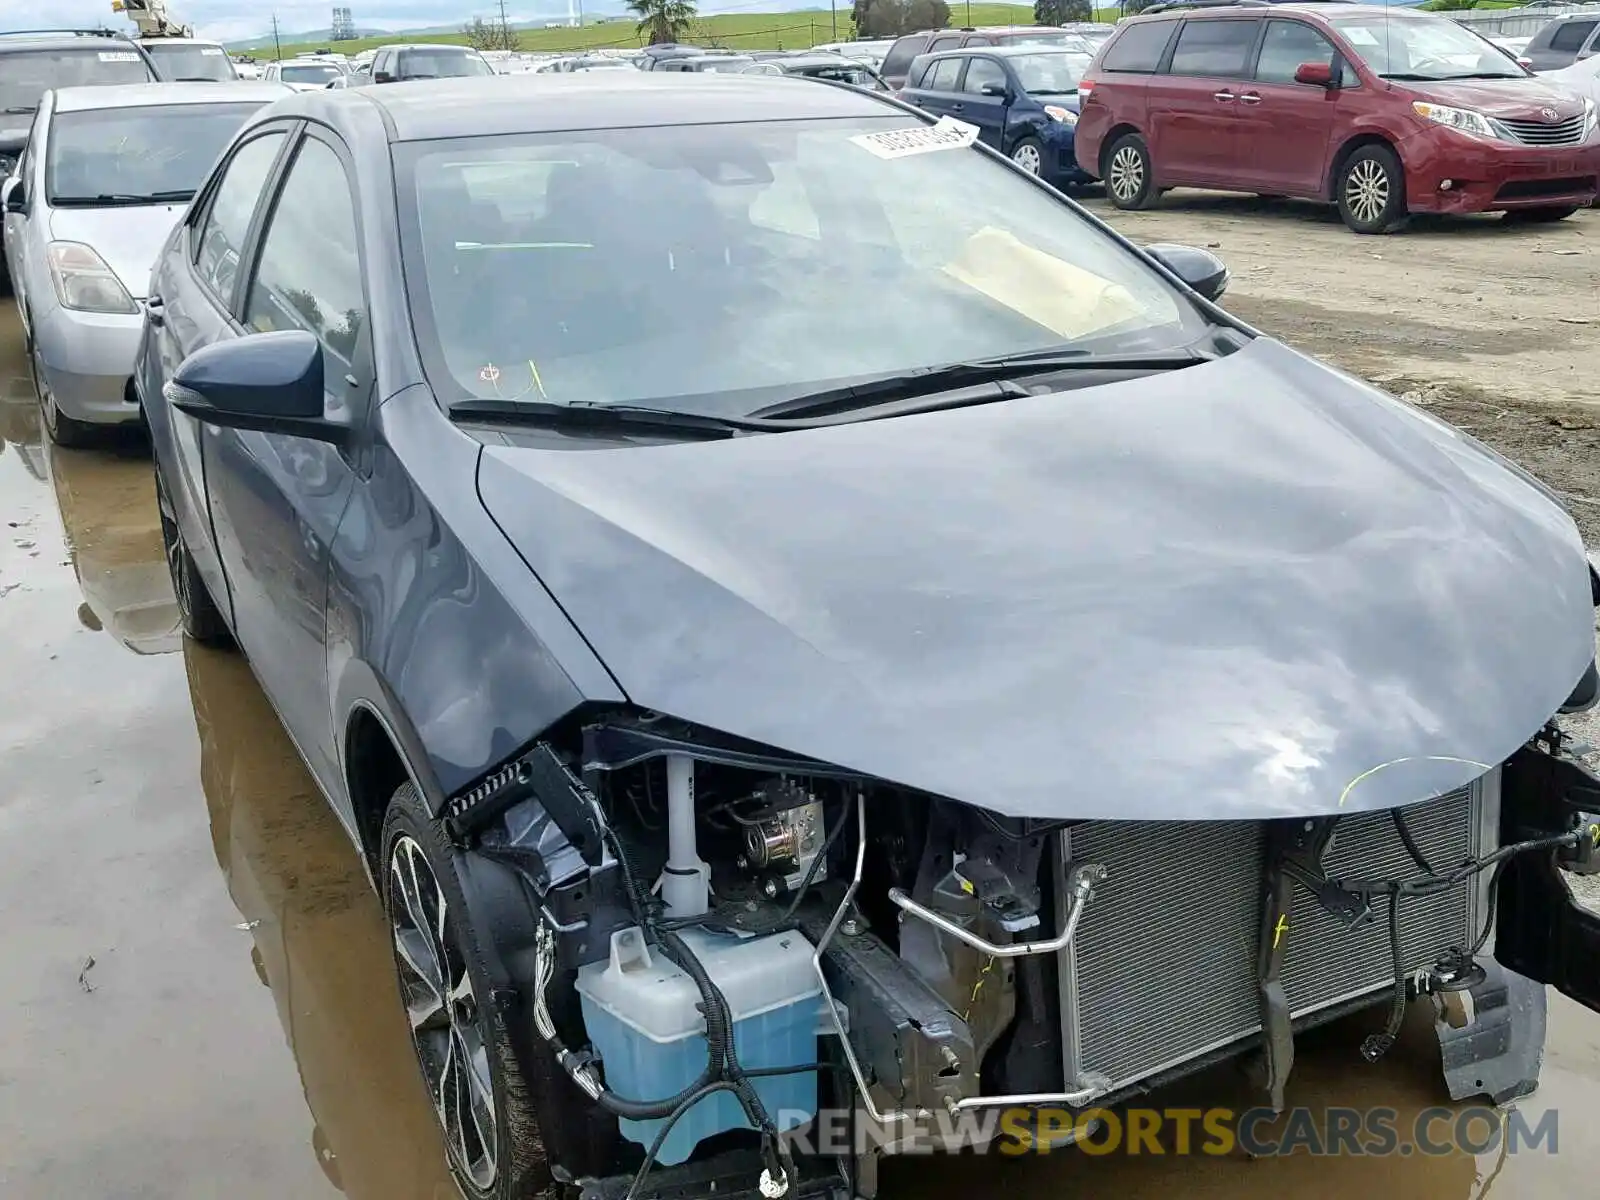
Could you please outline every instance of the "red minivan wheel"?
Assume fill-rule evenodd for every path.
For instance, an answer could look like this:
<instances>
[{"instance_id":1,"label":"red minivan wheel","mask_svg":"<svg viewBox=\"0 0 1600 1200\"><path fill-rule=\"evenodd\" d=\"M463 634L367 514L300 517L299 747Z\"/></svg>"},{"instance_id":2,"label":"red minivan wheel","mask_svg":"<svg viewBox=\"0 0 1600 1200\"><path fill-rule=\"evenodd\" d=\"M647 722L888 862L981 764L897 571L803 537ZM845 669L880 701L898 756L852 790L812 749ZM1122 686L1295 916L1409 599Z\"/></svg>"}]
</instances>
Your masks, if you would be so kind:
<instances>
[{"instance_id":1,"label":"red minivan wheel","mask_svg":"<svg viewBox=\"0 0 1600 1200\"><path fill-rule=\"evenodd\" d=\"M1340 216L1351 230L1360 234L1382 234L1396 231L1404 225L1407 214L1404 173L1398 156L1388 146L1375 143L1359 147L1347 158L1339 171L1336 188L1336 199Z\"/></svg>"},{"instance_id":2,"label":"red minivan wheel","mask_svg":"<svg viewBox=\"0 0 1600 1200\"><path fill-rule=\"evenodd\" d=\"M1148 207L1157 194L1152 178L1152 166L1148 149L1142 138L1137 133L1127 133L1116 140L1106 153L1102 174L1108 196L1116 207L1126 210L1135 210Z\"/></svg>"}]
</instances>

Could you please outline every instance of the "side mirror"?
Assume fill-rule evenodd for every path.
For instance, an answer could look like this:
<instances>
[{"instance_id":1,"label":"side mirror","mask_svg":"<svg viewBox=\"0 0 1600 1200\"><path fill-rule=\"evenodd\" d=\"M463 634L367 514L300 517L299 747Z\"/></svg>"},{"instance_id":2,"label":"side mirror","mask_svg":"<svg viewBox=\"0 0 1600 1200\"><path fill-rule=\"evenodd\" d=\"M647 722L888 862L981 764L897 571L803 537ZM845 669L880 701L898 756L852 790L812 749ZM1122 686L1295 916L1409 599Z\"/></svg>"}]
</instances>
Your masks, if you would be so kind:
<instances>
[{"instance_id":1,"label":"side mirror","mask_svg":"<svg viewBox=\"0 0 1600 1200\"><path fill-rule=\"evenodd\" d=\"M1296 83L1331 88L1335 85L1332 64L1323 62L1309 62L1298 65L1294 78Z\"/></svg>"},{"instance_id":2,"label":"side mirror","mask_svg":"<svg viewBox=\"0 0 1600 1200\"><path fill-rule=\"evenodd\" d=\"M395 81L394 73L387 71L373 73L373 79L375 83L391 83Z\"/></svg>"},{"instance_id":3,"label":"side mirror","mask_svg":"<svg viewBox=\"0 0 1600 1200\"><path fill-rule=\"evenodd\" d=\"M6 213L22 214L27 212L27 200L24 180L18 175L6 179L0 186L0 203Z\"/></svg>"},{"instance_id":4,"label":"side mirror","mask_svg":"<svg viewBox=\"0 0 1600 1200\"><path fill-rule=\"evenodd\" d=\"M1225 291L1230 279L1229 271L1220 258L1204 249L1176 244L1155 243L1145 247L1145 251L1205 299L1215 302Z\"/></svg>"},{"instance_id":5,"label":"side mirror","mask_svg":"<svg viewBox=\"0 0 1600 1200\"><path fill-rule=\"evenodd\" d=\"M162 392L173 407L208 425L281 434L342 445L349 433L347 424L325 418L323 349L316 337L305 331L291 330L250 335L205 346L184 360Z\"/></svg>"},{"instance_id":6,"label":"side mirror","mask_svg":"<svg viewBox=\"0 0 1600 1200\"><path fill-rule=\"evenodd\" d=\"M1009 99L1010 90L1004 83L984 83L980 89L980 94L990 97L1005 99Z\"/></svg>"}]
</instances>

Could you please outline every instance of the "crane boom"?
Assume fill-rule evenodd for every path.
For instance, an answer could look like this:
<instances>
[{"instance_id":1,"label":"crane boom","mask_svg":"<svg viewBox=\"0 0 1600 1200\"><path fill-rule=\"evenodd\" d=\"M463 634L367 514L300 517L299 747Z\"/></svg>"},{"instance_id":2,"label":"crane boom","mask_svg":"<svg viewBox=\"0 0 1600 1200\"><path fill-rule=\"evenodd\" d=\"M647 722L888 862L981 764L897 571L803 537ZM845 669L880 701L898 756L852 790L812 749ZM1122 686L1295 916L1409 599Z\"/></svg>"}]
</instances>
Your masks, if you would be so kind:
<instances>
[{"instance_id":1,"label":"crane boom","mask_svg":"<svg viewBox=\"0 0 1600 1200\"><path fill-rule=\"evenodd\" d=\"M137 26L140 38L183 37L193 37L193 27L180 24L171 18L165 0L112 0L111 9L128 17Z\"/></svg>"}]
</instances>

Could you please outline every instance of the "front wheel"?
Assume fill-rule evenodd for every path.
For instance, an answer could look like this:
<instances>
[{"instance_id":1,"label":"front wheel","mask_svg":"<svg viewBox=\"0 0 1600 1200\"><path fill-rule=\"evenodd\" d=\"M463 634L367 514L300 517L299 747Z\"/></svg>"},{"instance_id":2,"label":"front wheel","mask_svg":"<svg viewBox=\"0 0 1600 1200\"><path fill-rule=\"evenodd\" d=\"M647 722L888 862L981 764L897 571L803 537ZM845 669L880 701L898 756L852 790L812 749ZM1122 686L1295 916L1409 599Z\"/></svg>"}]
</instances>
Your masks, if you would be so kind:
<instances>
[{"instance_id":1,"label":"front wheel","mask_svg":"<svg viewBox=\"0 0 1600 1200\"><path fill-rule=\"evenodd\" d=\"M1579 205L1539 207L1507 211L1503 216L1504 223L1521 224L1549 223L1563 220L1573 215L1579 210Z\"/></svg>"},{"instance_id":2,"label":"front wheel","mask_svg":"<svg viewBox=\"0 0 1600 1200\"><path fill-rule=\"evenodd\" d=\"M1036 137L1024 136L1014 145L1009 156L1011 161L1032 175L1039 176L1042 172L1042 144Z\"/></svg>"},{"instance_id":3,"label":"front wheel","mask_svg":"<svg viewBox=\"0 0 1600 1200\"><path fill-rule=\"evenodd\" d=\"M158 459L154 458L155 488L159 520L165 555L183 630L191 638L205 645L220 647L231 644L231 636L224 620L197 568L183 538Z\"/></svg>"},{"instance_id":4,"label":"front wheel","mask_svg":"<svg viewBox=\"0 0 1600 1200\"><path fill-rule=\"evenodd\" d=\"M98 431L93 424L79 421L61 412L43 370L42 362L36 347L30 337L27 348L30 369L40 410L41 423L53 443L68 448L78 448L93 445Z\"/></svg>"},{"instance_id":5,"label":"front wheel","mask_svg":"<svg viewBox=\"0 0 1600 1200\"><path fill-rule=\"evenodd\" d=\"M464 1196L472 1200L519 1200L537 1194L551 1179L540 1130L502 1013L491 998L490 977L483 960L482 933L472 925L457 868L457 851L409 781L394 792L383 823L382 891L391 930L400 993L423 1080L443 1134L449 1166Z\"/></svg>"},{"instance_id":6,"label":"front wheel","mask_svg":"<svg viewBox=\"0 0 1600 1200\"><path fill-rule=\"evenodd\" d=\"M1342 165L1337 184L1337 204L1340 215L1347 227L1359 234L1384 234L1397 231L1404 225L1407 214L1403 168L1395 152L1385 145L1373 144L1358 148Z\"/></svg>"},{"instance_id":7,"label":"front wheel","mask_svg":"<svg viewBox=\"0 0 1600 1200\"><path fill-rule=\"evenodd\" d=\"M1103 175L1108 196L1116 207L1126 210L1136 210L1148 207L1153 201L1157 193L1153 185L1153 169L1147 145L1138 134L1128 133L1119 138L1107 151Z\"/></svg>"}]
</instances>

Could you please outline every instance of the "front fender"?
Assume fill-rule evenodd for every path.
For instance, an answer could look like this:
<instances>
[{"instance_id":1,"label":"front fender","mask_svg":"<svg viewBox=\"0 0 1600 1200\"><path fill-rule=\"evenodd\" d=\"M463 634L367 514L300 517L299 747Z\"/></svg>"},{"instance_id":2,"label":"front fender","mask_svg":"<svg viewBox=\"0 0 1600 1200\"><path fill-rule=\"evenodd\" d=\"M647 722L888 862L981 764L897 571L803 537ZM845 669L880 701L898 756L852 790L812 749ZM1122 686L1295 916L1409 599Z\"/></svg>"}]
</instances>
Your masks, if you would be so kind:
<instances>
[{"instance_id":1,"label":"front fender","mask_svg":"<svg viewBox=\"0 0 1600 1200\"><path fill-rule=\"evenodd\" d=\"M331 553L327 622L330 710L342 745L352 713L364 704L386 723L431 811L437 814L445 799L505 761L586 700L617 702L625 697L575 628L489 516L478 497L476 475L480 444L450 424L425 387L415 387L388 400L377 415L370 475L356 488L336 536Z\"/></svg>"}]
</instances>

